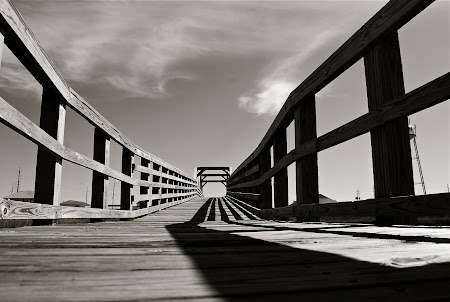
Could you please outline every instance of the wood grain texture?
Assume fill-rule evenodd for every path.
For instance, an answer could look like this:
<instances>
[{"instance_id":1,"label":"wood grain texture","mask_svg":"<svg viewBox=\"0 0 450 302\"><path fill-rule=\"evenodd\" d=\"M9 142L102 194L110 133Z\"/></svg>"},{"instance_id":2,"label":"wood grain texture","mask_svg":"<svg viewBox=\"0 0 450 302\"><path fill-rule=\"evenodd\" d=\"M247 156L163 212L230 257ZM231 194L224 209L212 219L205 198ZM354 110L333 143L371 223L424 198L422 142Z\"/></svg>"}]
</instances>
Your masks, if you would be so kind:
<instances>
[{"instance_id":1,"label":"wood grain texture","mask_svg":"<svg viewBox=\"0 0 450 302\"><path fill-rule=\"evenodd\" d=\"M291 93L279 112L262 140L254 152L233 172L232 176L240 172L240 170L254 160L266 146L270 145L276 132L285 124L292 114L295 107L306 97L318 92L338 76L363 57L364 53L369 49L380 39L388 34L397 30L413 18L433 2L433 0L399 0L397 1L390 1L367 22L354 34Z\"/></svg>"},{"instance_id":2,"label":"wood grain texture","mask_svg":"<svg viewBox=\"0 0 450 302\"><path fill-rule=\"evenodd\" d=\"M180 182L184 184L188 184L190 186L195 186L196 182L193 180L175 176L165 173L161 171L157 170L147 167L145 167L141 165L136 165L135 167L135 171L146 173L150 175L154 175L174 180Z\"/></svg>"},{"instance_id":3,"label":"wood grain texture","mask_svg":"<svg viewBox=\"0 0 450 302\"><path fill-rule=\"evenodd\" d=\"M260 194L251 193L237 192L232 192L228 191L227 194L227 195L238 198L238 199L242 198L247 199L258 201L259 201L261 197Z\"/></svg>"},{"instance_id":4,"label":"wood grain texture","mask_svg":"<svg viewBox=\"0 0 450 302\"><path fill-rule=\"evenodd\" d=\"M61 158L89 169L109 176L118 180L133 184L135 183L135 180L90 158L64 146L17 110L2 98L0 96L0 121L23 136Z\"/></svg>"},{"instance_id":5,"label":"wood grain texture","mask_svg":"<svg viewBox=\"0 0 450 302\"><path fill-rule=\"evenodd\" d=\"M286 166L274 175L274 207L283 207L288 205L288 172ZM273 147L274 164L280 161L287 153L287 141L286 130L284 127L274 136Z\"/></svg>"},{"instance_id":6,"label":"wood grain texture","mask_svg":"<svg viewBox=\"0 0 450 302\"><path fill-rule=\"evenodd\" d=\"M257 164L250 169L241 175L235 177L231 179L231 178L229 179L228 184L231 185L234 183L238 182L244 178L248 177L249 176L253 175L256 173L260 172L260 166L261 165Z\"/></svg>"},{"instance_id":7,"label":"wood grain texture","mask_svg":"<svg viewBox=\"0 0 450 302\"><path fill-rule=\"evenodd\" d=\"M213 221L205 220L209 211L214 210L206 199L193 199L188 202L131 221L7 229L0 230L0 252L2 259L0 270L0 287L2 301L58 302L65 301L221 301L272 301L275 297L281 301L362 301L367 300L391 302L449 301L450 294L446 289L449 279L448 245L450 238L447 228L413 227L376 227L372 225L309 223L294 223L260 220L221 221L219 212ZM230 203L227 197L224 208Z\"/></svg>"},{"instance_id":8,"label":"wood grain texture","mask_svg":"<svg viewBox=\"0 0 450 302\"><path fill-rule=\"evenodd\" d=\"M304 204L319 203L318 162L317 153L313 153L296 161L296 197L297 203ZM315 97L311 96L301 102L294 111L295 131L295 148L299 148L306 143L317 138L316 122Z\"/></svg>"},{"instance_id":9,"label":"wood grain texture","mask_svg":"<svg viewBox=\"0 0 450 302\"><path fill-rule=\"evenodd\" d=\"M108 200L108 187L109 181L108 177L96 171L93 171L92 181L91 202L91 206L94 208L99 208L103 209L107 208ZM95 128L94 133L94 144L93 159L98 162L105 165L107 167L109 167L110 155L110 140L107 135L97 128Z\"/></svg>"},{"instance_id":10,"label":"wood grain texture","mask_svg":"<svg viewBox=\"0 0 450 302\"><path fill-rule=\"evenodd\" d=\"M249 205L230 195L235 201L244 206L251 212L261 218L270 218L301 217L305 218L318 217L330 217L337 216L341 217L351 216L349 217L358 216L364 217L369 216L379 216L383 215L392 216L416 216L420 217L433 216L443 216L450 215L450 193L442 193L438 194L433 194L418 196L407 196L388 198L381 198L356 201L322 204L300 204L296 202L290 206L273 209L260 209Z\"/></svg>"},{"instance_id":11,"label":"wood grain texture","mask_svg":"<svg viewBox=\"0 0 450 302\"><path fill-rule=\"evenodd\" d=\"M372 161L373 166L375 197L379 198L410 195L414 195L414 184L409 133L407 117L402 117L371 130ZM396 32L382 39L366 53L364 60L369 112L394 99L405 94L399 40ZM385 225L394 223L394 216L377 217L377 223ZM403 224L404 218L399 218ZM411 218L411 224L415 219Z\"/></svg>"},{"instance_id":12,"label":"wood grain texture","mask_svg":"<svg viewBox=\"0 0 450 302\"><path fill-rule=\"evenodd\" d=\"M389 122L418 112L447 100L450 96L450 72L404 95L397 97L389 103L381 105L377 108L348 123L325 134L316 139L309 142L291 151L270 170L262 175L261 179L232 186L228 189L238 189L244 187L255 186L259 185L264 181L272 177L277 172L299 159L310 154L324 150L351 139L368 132L372 129L380 126Z\"/></svg>"},{"instance_id":13,"label":"wood grain texture","mask_svg":"<svg viewBox=\"0 0 450 302\"><path fill-rule=\"evenodd\" d=\"M23 202L1 199L0 200L1 219L55 219L78 218L135 218L159 211L163 209L177 205L189 200L193 197L189 197L170 203L162 204L144 209L129 211L92 208L69 207L65 206L53 206L45 204L40 204Z\"/></svg>"},{"instance_id":14,"label":"wood grain texture","mask_svg":"<svg viewBox=\"0 0 450 302\"><path fill-rule=\"evenodd\" d=\"M120 201L120 209L123 210L131 210L131 187L132 187L129 183L123 182L121 182L120 186L121 190ZM122 173L130 177L132 176L132 169L133 155L134 155L131 151L124 147L122 147L122 156L121 165Z\"/></svg>"},{"instance_id":15,"label":"wood grain texture","mask_svg":"<svg viewBox=\"0 0 450 302\"><path fill-rule=\"evenodd\" d=\"M34 200L39 203L48 203L52 205L59 205L60 197L62 170L62 160L41 146L38 146L38 150L36 164L35 191ZM40 121L40 128L44 131L59 144L62 144L64 140L64 132L66 112L65 107L61 102L59 95L55 94L50 88L44 86L41 106Z\"/></svg>"}]
</instances>

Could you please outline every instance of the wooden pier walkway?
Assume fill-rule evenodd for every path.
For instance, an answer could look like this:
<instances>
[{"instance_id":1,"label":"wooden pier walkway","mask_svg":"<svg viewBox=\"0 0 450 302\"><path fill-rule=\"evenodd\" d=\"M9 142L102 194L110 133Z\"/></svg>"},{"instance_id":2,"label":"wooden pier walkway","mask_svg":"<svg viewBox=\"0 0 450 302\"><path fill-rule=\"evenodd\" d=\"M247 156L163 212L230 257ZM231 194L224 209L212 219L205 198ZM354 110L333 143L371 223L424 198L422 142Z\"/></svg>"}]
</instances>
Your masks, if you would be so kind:
<instances>
[{"instance_id":1,"label":"wooden pier walkway","mask_svg":"<svg viewBox=\"0 0 450 302\"><path fill-rule=\"evenodd\" d=\"M251 215L230 197L209 199L197 198L136 220L104 223L28 227L0 230L0 283L1 301L162 301L167 300L222 301L271 301L278 298L282 301L309 299L304 301L348 301L351 297L357 301L450 301L450 292L447 287L450 276L450 233L448 228L416 227L378 227L360 224L293 223L262 220Z\"/></svg>"},{"instance_id":2,"label":"wooden pier walkway","mask_svg":"<svg viewBox=\"0 0 450 302\"><path fill-rule=\"evenodd\" d=\"M5 44L43 88L39 126L0 96L0 122L37 145L34 203L9 198L0 199L0 226L9 226L18 222L34 226L0 230L0 302L19 301L272 301L450 301L450 227L417 227L418 217L440 217L450 215L450 192L415 196L408 116L450 100L450 71L409 92L405 91L398 31L431 4L434 0L391 0L361 27L291 93L257 147L234 171L229 167L197 167L194 177L140 147L126 136L68 84L11 1L0 0L0 57ZM319 203L318 153L366 133L370 133L374 182L374 199L324 204ZM316 110L316 94L360 60L364 61L368 112L322 135L317 135ZM63 165L66 161L92 171L91 207L77 208L60 206ZM67 108L94 126L93 156L80 154L63 143ZM208 182L221 182L227 187L227 197L203 199L203 185ZM355 217L374 217L376 225L348 223L322 223L320 218ZM111 178L120 181L120 209L112 209L108 193ZM289 183L288 166L295 166L296 202L289 205L288 191ZM122 147L120 165L111 163L111 141ZM287 128L291 123L295 128L295 149L287 151ZM67 218L98 223L62 225ZM179 150L188 157L188 148L181 144ZM193 132L188 125L182 125L180 131Z\"/></svg>"}]
</instances>

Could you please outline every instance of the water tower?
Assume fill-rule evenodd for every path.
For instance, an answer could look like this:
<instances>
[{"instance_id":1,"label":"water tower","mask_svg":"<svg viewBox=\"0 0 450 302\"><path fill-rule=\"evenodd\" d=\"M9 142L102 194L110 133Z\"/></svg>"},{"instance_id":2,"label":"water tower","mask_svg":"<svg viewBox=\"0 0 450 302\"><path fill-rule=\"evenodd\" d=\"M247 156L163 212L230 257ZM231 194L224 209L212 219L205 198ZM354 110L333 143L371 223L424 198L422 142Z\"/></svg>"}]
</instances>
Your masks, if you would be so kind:
<instances>
[{"instance_id":1,"label":"water tower","mask_svg":"<svg viewBox=\"0 0 450 302\"><path fill-rule=\"evenodd\" d=\"M415 155L411 158L417 162L418 169L420 177L420 182L414 184L421 184L423 192L423 194L426 194L426 190L425 185L420 159L417 145L416 136L416 125L410 124L409 125L409 133L410 139L413 143Z\"/></svg>"}]
</instances>

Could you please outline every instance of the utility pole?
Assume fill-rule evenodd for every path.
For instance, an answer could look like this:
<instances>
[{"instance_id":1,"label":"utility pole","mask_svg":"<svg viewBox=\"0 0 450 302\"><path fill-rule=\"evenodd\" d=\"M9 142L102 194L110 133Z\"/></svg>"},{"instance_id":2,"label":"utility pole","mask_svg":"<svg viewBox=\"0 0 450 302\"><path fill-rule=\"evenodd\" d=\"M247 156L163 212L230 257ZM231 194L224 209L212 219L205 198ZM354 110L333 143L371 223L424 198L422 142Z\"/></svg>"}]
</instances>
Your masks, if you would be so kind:
<instances>
[{"instance_id":1,"label":"utility pole","mask_svg":"<svg viewBox=\"0 0 450 302\"><path fill-rule=\"evenodd\" d=\"M87 205L88 195L88 186L86 189L86 194L85 201Z\"/></svg>"},{"instance_id":2,"label":"utility pole","mask_svg":"<svg viewBox=\"0 0 450 302\"><path fill-rule=\"evenodd\" d=\"M20 165L19 167L17 181L17 191L15 192L19 192L20 186L20 182L21 174Z\"/></svg>"}]
</instances>

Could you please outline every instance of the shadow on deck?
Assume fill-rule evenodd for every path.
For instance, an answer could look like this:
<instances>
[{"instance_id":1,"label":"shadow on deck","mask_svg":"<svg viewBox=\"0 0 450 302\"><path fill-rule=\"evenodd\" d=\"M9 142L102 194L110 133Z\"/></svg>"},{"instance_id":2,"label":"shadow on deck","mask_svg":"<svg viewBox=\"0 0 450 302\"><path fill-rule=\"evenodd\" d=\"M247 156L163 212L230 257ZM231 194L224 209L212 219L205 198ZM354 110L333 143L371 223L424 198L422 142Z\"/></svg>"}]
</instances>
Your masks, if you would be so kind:
<instances>
[{"instance_id":1,"label":"shadow on deck","mask_svg":"<svg viewBox=\"0 0 450 302\"><path fill-rule=\"evenodd\" d=\"M450 294L446 289L450 276L450 263L433 264L410 268L396 268L380 264L358 260L336 254L292 247L282 244L251 238L246 235L263 230L277 232L285 230L294 232L299 231L320 234L348 235L359 237L403 240L418 242L425 241L439 243L449 243L448 239L436 239L413 236L402 236L340 231L329 231L319 228L303 228L276 225L247 224L225 218L222 206L220 210L222 221L211 221L213 211L207 212L217 200L209 198L200 208L189 222L173 224L166 227L178 243L193 260L206 281L216 292L218 296L228 301L267 301L279 298L283 301L309 299L304 301L320 300L347 301L351 298L368 301L426 301L449 300Z\"/></svg>"}]
</instances>

